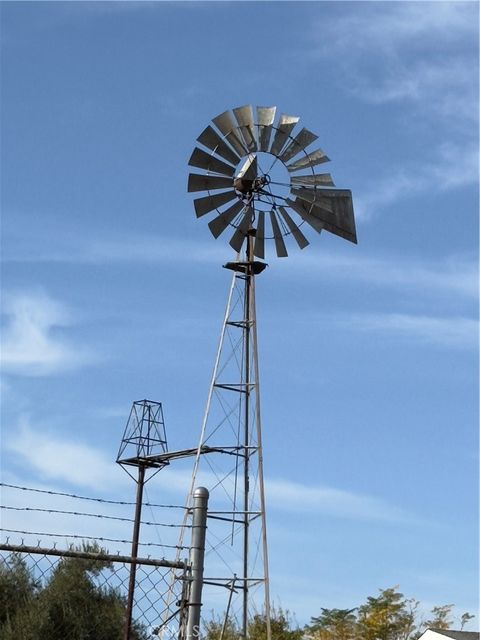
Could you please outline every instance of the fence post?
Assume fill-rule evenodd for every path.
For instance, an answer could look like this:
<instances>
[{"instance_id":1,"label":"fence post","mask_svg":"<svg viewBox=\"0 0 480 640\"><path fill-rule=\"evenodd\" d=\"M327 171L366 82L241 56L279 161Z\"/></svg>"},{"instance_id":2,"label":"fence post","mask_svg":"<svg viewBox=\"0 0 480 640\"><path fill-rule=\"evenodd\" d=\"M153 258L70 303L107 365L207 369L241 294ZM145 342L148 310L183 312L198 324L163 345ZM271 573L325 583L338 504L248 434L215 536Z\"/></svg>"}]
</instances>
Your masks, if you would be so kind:
<instances>
[{"instance_id":1,"label":"fence post","mask_svg":"<svg viewBox=\"0 0 480 640\"><path fill-rule=\"evenodd\" d=\"M205 546L206 531L207 525L207 513L209 493L205 487L197 487L193 494L192 521L192 529L190 559L191 571L191 582L188 606L188 612L186 640L199 640L200 634L200 612L201 614Z\"/></svg>"}]
</instances>

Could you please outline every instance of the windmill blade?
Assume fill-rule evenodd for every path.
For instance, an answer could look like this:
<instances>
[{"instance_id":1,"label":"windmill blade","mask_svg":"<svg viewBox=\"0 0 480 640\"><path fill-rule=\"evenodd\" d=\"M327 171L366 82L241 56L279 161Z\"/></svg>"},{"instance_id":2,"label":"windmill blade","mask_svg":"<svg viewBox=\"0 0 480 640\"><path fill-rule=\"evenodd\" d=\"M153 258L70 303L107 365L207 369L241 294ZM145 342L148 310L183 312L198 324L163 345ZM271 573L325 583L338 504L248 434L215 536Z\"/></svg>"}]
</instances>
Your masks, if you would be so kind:
<instances>
[{"instance_id":1,"label":"windmill blade","mask_svg":"<svg viewBox=\"0 0 480 640\"><path fill-rule=\"evenodd\" d=\"M307 129L306 128L302 128L295 138L289 143L280 156L280 159L284 164L316 140L318 139L318 136Z\"/></svg>"},{"instance_id":2,"label":"windmill blade","mask_svg":"<svg viewBox=\"0 0 480 640\"><path fill-rule=\"evenodd\" d=\"M245 212L241 221L230 241L231 247L239 253L246 237L251 223L253 211L252 211L251 207L246 207Z\"/></svg>"},{"instance_id":3,"label":"windmill blade","mask_svg":"<svg viewBox=\"0 0 480 640\"><path fill-rule=\"evenodd\" d=\"M299 214L307 223L319 233L320 233L324 226L323 222L318 218L312 215L310 212L311 205L309 205L301 200L297 200L293 201L287 198L286 204Z\"/></svg>"},{"instance_id":4,"label":"windmill blade","mask_svg":"<svg viewBox=\"0 0 480 640\"><path fill-rule=\"evenodd\" d=\"M216 239L229 226L244 207L244 205L240 200L232 205L226 210L208 224L212 234Z\"/></svg>"},{"instance_id":5,"label":"windmill blade","mask_svg":"<svg viewBox=\"0 0 480 640\"><path fill-rule=\"evenodd\" d=\"M270 151L271 154L278 156L291 132L299 120L299 117L282 114L280 118L273 142Z\"/></svg>"},{"instance_id":6,"label":"windmill blade","mask_svg":"<svg viewBox=\"0 0 480 640\"><path fill-rule=\"evenodd\" d=\"M272 227L277 255L279 257L288 257L288 255L282 235L282 234L276 215L275 211L271 210L270 213L270 219Z\"/></svg>"},{"instance_id":7,"label":"windmill blade","mask_svg":"<svg viewBox=\"0 0 480 640\"><path fill-rule=\"evenodd\" d=\"M233 182L232 178L194 174L189 174L188 185L188 192L192 192L201 191L231 188Z\"/></svg>"},{"instance_id":8,"label":"windmill blade","mask_svg":"<svg viewBox=\"0 0 480 640\"><path fill-rule=\"evenodd\" d=\"M200 135L196 140L219 155L232 164L237 165L240 160L241 156L239 156L231 149L211 126L207 126L205 130Z\"/></svg>"},{"instance_id":9,"label":"windmill blade","mask_svg":"<svg viewBox=\"0 0 480 640\"><path fill-rule=\"evenodd\" d=\"M295 162L289 165L287 165L287 169L290 173L306 167L312 167L322 163L330 161L329 157L320 149L319 149L306 155Z\"/></svg>"},{"instance_id":10,"label":"windmill blade","mask_svg":"<svg viewBox=\"0 0 480 640\"><path fill-rule=\"evenodd\" d=\"M329 173L323 173L321 174L310 174L298 176L292 176L290 180L292 184L310 186L334 186L334 183L332 177Z\"/></svg>"},{"instance_id":11,"label":"windmill blade","mask_svg":"<svg viewBox=\"0 0 480 640\"><path fill-rule=\"evenodd\" d=\"M235 168L229 165L200 149L196 147L193 152L189 160L189 166L194 166L211 172L229 176L233 176L235 172Z\"/></svg>"},{"instance_id":12,"label":"windmill blade","mask_svg":"<svg viewBox=\"0 0 480 640\"><path fill-rule=\"evenodd\" d=\"M200 198L194 200L194 205L197 217L200 217L220 206L229 202L236 197L236 192L234 190L219 194L217 194Z\"/></svg>"},{"instance_id":13,"label":"windmill blade","mask_svg":"<svg viewBox=\"0 0 480 640\"><path fill-rule=\"evenodd\" d=\"M309 243L309 242L300 229L292 219L284 207L279 207L279 210L289 229L296 241L300 249L304 249Z\"/></svg>"},{"instance_id":14,"label":"windmill blade","mask_svg":"<svg viewBox=\"0 0 480 640\"><path fill-rule=\"evenodd\" d=\"M254 247L254 255L262 259L265 257L264 252L265 230L265 212L261 210L258 214L258 220L255 238Z\"/></svg>"},{"instance_id":15,"label":"windmill blade","mask_svg":"<svg viewBox=\"0 0 480 640\"><path fill-rule=\"evenodd\" d=\"M217 127L235 150L240 156L248 154L248 150L240 138L235 131L236 127L231 114L230 111L226 111L215 118L212 121Z\"/></svg>"},{"instance_id":16,"label":"windmill blade","mask_svg":"<svg viewBox=\"0 0 480 640\"><path fill-rule=\"evenodd\" d=\"M257 122L259 134L259 151L268 152L271 137L272 127L275 117L276 107L257 107Z\"/></svg>"},{"instance_id":17,"label":"windmill blade","mask_svg":"<svg viewBox=\"0 0 480 640\"><path fill-rule=\"evenodd\" d=\"M247 105L233 109L234 114L239 126L245 143L249 151L257 151L257 142L255 136L253 109L251 105Z\"/></svg>"}]
</instances>

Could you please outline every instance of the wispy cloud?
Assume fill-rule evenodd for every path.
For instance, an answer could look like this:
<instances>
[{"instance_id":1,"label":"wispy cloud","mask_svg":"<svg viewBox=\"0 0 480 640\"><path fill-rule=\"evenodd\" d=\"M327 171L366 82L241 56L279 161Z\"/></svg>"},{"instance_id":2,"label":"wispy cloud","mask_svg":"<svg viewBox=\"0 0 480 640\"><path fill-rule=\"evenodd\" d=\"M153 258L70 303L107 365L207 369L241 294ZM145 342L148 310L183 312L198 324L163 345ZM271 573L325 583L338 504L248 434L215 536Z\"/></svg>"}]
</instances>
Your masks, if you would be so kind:
<instances>
[{"instance_id":1,"label":"wispy cloud","mask_svg":"<svg viewBox=\"0 0 480 640\"><path fill-rule=\"evenodd\" d=\"M374 332L375 334L394 335L396 339L401 339L449 348L474 349L478 344L478 322L474 319L462 317L435 317L394 313L382 313L378 314L355 314L337 319L343 325L355 330Z\"/></svg>"},{"instance_id":2,"label":"wispy cloud","mask_svg":"<svg viewBox=\"0 0 480 640\"><path fill-rule=\"evenodd\" d=\"M72 324L73 318L64 305L53 299L43 292L32 292L10 293L5 296L4 314L5 318L3 333L1 356L2 369L6 373L31 376L42 376L75 369L94 361L92 353L85 348L75 345L67 338L61 334L61 330Z\"/></svg>"},{"instance_id":3,"label":"wispy cloud","mask_svg":"<svg viewBox=\"0 0 480 640\"><path fill-rule=\"evenodd\" d=\"M194 264L221 264L231 257L231 250L225 243L208 238L204 243L176 237L132 235L91 239L91 233L87 236L64 229L59 231L54 239L50 238L50 244L41 241L41 237L36 232L30 241L24 235L22 244L12 235L4 260L8 261L110 265L125 264L161 264L174 266L177 271L182 265L189 268ZM318 277L319 270L328 271L329 279L346 279L352 282L366 282L378 285L413 290L424 289L432 293L446 293L476 298L478 294L478 265L473 255L454 255L435 260L431 259L405 258L397 256L375 256L355 255L351 253L316 249L312 246L303 251L292 250L296 260L272 262L271 268L287 277L301 270L304 276ZM397 185L386 183L383 191L371 196L367 194L361 205L364 210L371 209L370 203L376 198L386 200L396 197ZM183 256L180 264L177 256Z\"/></svg>"},{"instance_id":4,"label":"wispy cloud","mask_svg":"<svg viewBox=\"0 0 480 640\"><path fill-rule=\"evenodd\" d=\"M374 105L399 105L402 109L398 126L433 131L436 142L429 141L428 153L407 161L391 158L384 177L377 175L374 185L362 185L361 196L354 199L358 219L369 220L392 204L421 194L440 193L478 183L478 37L478 4L463 2L374 2L352 5L352 10L328 16L312 28L310 56L333 62L343 89L364 102Z\"/></svg>"},{"instance_id":5,"label":"wispy cloud","mask_svg":"<svg viewBox=\"0 0 480 640\"><path fill-rule=\"evenodd\" d=\"M359 520L375 520L392 523L413 522L416 518L402 509L396 507L381 499L353 492L325 486L312 486L286 480L274 479L266 481L266 490L269 504L278 509L301 512L309 511L313 515L322 515Z\"/></svg>"},{"instance_id":6,"label":"wispy cloud","mask_svg":"<svg viewBox=\"0 0 480 640\"><path fill-rule=\"evenodd\" d=\"M429 112L445 118L455 117L451 125L465 127L465 118L471 123L476 120L476 72L477 49L475 36L478 20L478 4L457 2L388 2L363 5L343 16L341 20L329 18L328 24L316 25L313 40L317 42L315 49L316 55L335 56L348 80L348 87L364 100L375 103L399 101L415 103ZM330 35L319 42L318 35L326 32Z\"/></svg>"},{"instance_id":7,"label":"wispy cloud","mask_svg":"<svg viewBox=\"0 0 480 640\"><path fill-rule=\"evenodd\" d=\"M328 279L344 279L352 283L363 282L413 292L421 291L430 294L460 296L470 299L476 299L478 295L478 264L472 256L449 256L442 260L423 260L394 256L367 256L345 253L307 250L303 252L287 265L280 263L276 267L283 275L294 274L297 278L298 270L302 270L302 276L317 278L319 273L328 273Z\"/></svg>"},{"instance_id":8,"label":"wispy cloud","mask_svg":"<svg viewBox=\"0 0 480 640\"><path fill-rule=\"evenodd\" d=\"M48 480L97 491L99 487L110 495L131 483L127 475L120 473L112 458L95 447L80 441L75 441L34 428L28 419L23 417L15 428L15 437L6 437L5 449L22 464L28 461L28 467L44 481ZM266 480L266 489L270 506L277 511L291 511L359 520L382 521L387 523L414 522L416 517L378 498L332 487L308 485L284 479L272 478ZM186 470L169 469L158 476L157 483L160 487L175 496L179 505L184 501L189 484L190 473ZM208 486L217 485L218 479L209 471L203 471L197 479L199 483ZM217 492L216 500L225 500L224 494Z\"/></svg>"},{"instance_id":9,"label":"wispy cloud","mask_svg":"<svg viewBox=\"0 0 480 640\"><path fill-rule=\"evenodd\" d=\"M355 198L355 212L358 220L369 220L374 218L385 210L388 206L397 202L406 201L424 193L438 194L478 183L478 150L476 144L471 143L461 146L448 143L443 143L436 149L433 161L427 162L406 167L402 166L393 167L388 175L375 181L371 188L367 186L359 196ZM466 213L470 216L471 212L462 212L462 216Z\"/></svg>"},{"instance_id":10,"label":"wispy cloud","mask_svg":"<svg viewBox=\"0 0 480 640\"><path fill-rule=\"evenodd\" d=\"M174 263L178 269L178 257L182 256L182 263L194 264L221 262L229 255L223 244L212 242L201 243L184 238L168 237L164 235L148 235L136 234L119 235L109 234L108 238L99 236L94 238L92 232L87 235L80 230L73 234L69 228L58 231L55 238L49 237L48 242L42 242L42 229L32 234L31 242L28 237L17 238L12 234L10 241L6 242L3 261L68 263L77 264L103 264L134 263L151 264Z\"/></svg>"},{"instance_id":11,"label":"wispy cloud","mask_svg":"<svg viewBox=\"0 0 480 640\"><path fill-rule=\"evenodd\" d=\"M29 468L43 479L67 481L71 485L84 488L97 489L101 486L106 487L126 483L127 479L104 453L93 447L80 441L75 441L47 432L43 429L34 429L30 421L26 416L22 416L15 427L15 438L6 428L5 433L6 438L5 449L23 463L28 460Z\"/></svg>"},{"instance_id":12,"label":"wispy cloud","mask_svg":"<svg viewBox=\"0 0 480 640\"><path fill-rule=\"evenodd\" d=\"M132 482L128 477L115 463L116 450L109 455L104 451L79 439L74 440L51 430L44 424L35 424L24 414L10 430L7 426L4 430L5 439L4 450L15 457L12 462L28 463L28 467L44 481L48 480L68 483L68 485L97 491L100 486L107 493L114 494ZM175 471L161 475L160 482L163 489L177 493L186 487L190 476L181 471Z\"/></svg>"}]
</instances>

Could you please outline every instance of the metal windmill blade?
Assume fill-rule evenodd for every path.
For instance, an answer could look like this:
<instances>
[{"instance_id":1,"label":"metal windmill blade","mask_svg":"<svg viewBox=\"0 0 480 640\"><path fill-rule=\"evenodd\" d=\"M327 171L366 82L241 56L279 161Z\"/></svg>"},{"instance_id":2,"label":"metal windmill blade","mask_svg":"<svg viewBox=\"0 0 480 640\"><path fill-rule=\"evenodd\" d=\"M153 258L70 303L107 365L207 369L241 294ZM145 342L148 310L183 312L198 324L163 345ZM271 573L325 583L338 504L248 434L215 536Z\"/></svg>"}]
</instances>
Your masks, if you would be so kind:
<instances>
[{"instance_id":1,"label":"metal windmill blade","mask_svg":"<svg viewBox=\"0 0 480 640\"><path fill-rule=\"evenodd\" d=\"M193 152L189 160L188 165L203 169L209 172L222 174L223 175L233 176L235 172L235 167L222 161L210 154L196 147Z\"/></svg>"},{"instance_id":2,"label":"metal windmill blade","mask_svg":"<svg viewBox=\"0 0 480 640\"><path fill-rule=\"evenodd\" d=\"M279 156L283 163L287 163L290 159L297 155L307 147L313 142L318 139L318 136L307 129L303 128L297 135L285 148L281 155Z\"/></svg>"},{"instance_id":3,"label":"metal windmill blade","mask_svg":"<svg viewBox=\"0 0 480 640\"><path fill-rule=\"evenodd\" d=\"M241 160L241 156L234 152L230 146L226 144L222 137L209 125L200 135L196 140L215 153L223 158L228 162L235 165Z\"/></svg>"},{"instance_id":4,"label":"metal windmill blade","mask_svg":"<svg viewBox=\"0 0 480 640\"><path fill-rule=\"evenodd\" d=\"M270 144L270 140L272 132L272 126L274 122L276 110L276 107L257 107L257 121L259 145L259 150L263 152L267 152Z\"/></svg>"},{"instance_id":5,"label":"metal windmill blade","mask_svg":"<svg viewBox=\"0 0 480 640\"><path fill-rule=\"evenodd\" d=\"M230 245L239 252L249 237L251 250L257 258L264 259L267 245L273 242L277 257L288 256L287 242L292 242L302 250L310 243L304 230L312 229L318 233L325 230L353 242L357 242L351 191L332 188L334 184L331 174L318 172L316 167L330 160L322 149L308 150L319 137L304 126L295 134L295 128L299 122L299 117L281 114L276 121L277 107L243 105L224 112L212 119L212 123L204 129L197 139L200 146L194 148L188 164L197 170L189 174L187 191L202 194L193 201L197 217L210 216L209 229L216 238L231 227ZM274 172L281 173L280 179Z\"/></svg>"},{"instance_id":6,"label":"metal windmill blade","mask_svg":"<svg viewBox=\"0 0 480 640\"><path fill-rule=\"evenodd\" d=\"M257 143L255 135L255 130L253 113L253 109L251 105L246 105L246 106L233 109L233 112L240 128L245 145L250 152L257 150Z\"/></svg>"},{"instance_id":7,"label":"metal windmill blade","mask_svg":"<svg viewBox=\"0 0 480 640\"><path fill-rule=\"evenodd\" d=\"M273 155L278 156L290 135L291 132L300 119L296 116L290 116L282 114L280 118L272 144L269 152Z\"/></svg>"}]
</instances>

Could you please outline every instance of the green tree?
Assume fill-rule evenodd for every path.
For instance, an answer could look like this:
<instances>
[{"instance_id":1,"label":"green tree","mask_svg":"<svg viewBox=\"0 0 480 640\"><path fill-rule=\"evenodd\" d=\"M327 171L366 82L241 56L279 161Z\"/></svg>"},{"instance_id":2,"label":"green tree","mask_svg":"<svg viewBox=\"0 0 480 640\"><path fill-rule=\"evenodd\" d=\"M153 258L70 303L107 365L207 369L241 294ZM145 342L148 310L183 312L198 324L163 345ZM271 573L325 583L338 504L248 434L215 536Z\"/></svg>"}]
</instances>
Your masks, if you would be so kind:
<instances>
[{"instance_id":1,"label":"green tree","mask_svg":"<svg viewBox=\"0 0 480 640\"><path fill-rule=\"evenodd\" d=\"M241 635L237 625L229 618L225 621L223 616L215 616L212 611L212 618L205 623L205 638L208 640L239 640Z\"/></svg>"},{"instance_id":2,"label":"green tree","mask_svg":"<svg viewBox=\"0 0 480 640\"><path fill-rule=\"evenodd\" d=\"M320 616L311 618L310 624L306 628L307 634L315 640L351 640L355 638L357 630L357 621L354 613L355 609L335 609L322 608Z\"/></svg>"},{"instance_id":3,"label":"green tree","mask_svg":"<svg viewBox=\"0 0 480 640\"><path fill-rule=\"evenodd\" d=\"M271 636L272 640L300 640L303 635L303 630L298 627L294 622L288 610L284 610L280 607L278 608L272 607L270 616ZM267 635L267 618L265 614L255 614L249 621L248 630L249 640L265 640Z\"/></svg>"},{"instance_id":4,"label":"green tree","mask_svg":"<svg viewBox=\"0 0 480 640\"><path fill-rule=\"evenodd\" d=\"M34 580L25 562L19 554L13 554L6 560L0 560L0 627L9 623L16 615L18 611L28 606L34 598L39 586Z\"/></svg>"},{"instance_id":5,"label":"green tree","mask_svg":"<svg viewBox=\"0 0 480 640\"><path fill-rule=\"evenodd\" d=\"M461 630L463 630L465 625L472 619L476 616L465 611L465 613L463 613L460 619L461 621Z\"/></svg>"},{"instance_id":6,"label":"green tree","mask_svg":"<svg viewBox=\"0 0 480 640\"><path fill-rule=\"evenodd\" d=\"M363 640L409 640L415 633L417 629L416 614L419 603L413 599L406 599L403 594L398 591L398 586L380 590L380 595L376 597L368 597L367 602L358 608L358 636Z\"/></svg>"},{"instance_id":7,"label":"green tree","mask_svg":"<svg viewBox=\"0 0 480 640\"><path fill-rule=\"evenodd\" d=\"M425 627L429 628L444 629L449 629L453 621L450 617L452 613L454 606L453 604L444 605L433 607L431 611L432 617L431 619L425 622Z\"/></svg>"},{"instance_id":8,"label":"green tree","mask_svg":"<svg viewBox=\"0 0 480 640\"><path fill-rule=\"evenodd\" d=\"M301 640L304 632L294 622L288 610L272 607L270 616L271 636L272 640ZM227 619L225 627L223 617L213 616L205 625L205 640L238 640L242 637L239 627L231 619ZM248 621L248 634L249 640L265 640L267 635L267 619L265 613L261 614L256 614Z\"/></svg>"},{"instance_id":9,"label":"green tree","mask_svg":"<svg viewBox=\"0 0 480 640\"><path fill-rule=\"evenodd\" d=\"M15 598L10 599L9 609L12 613L5 618L0 628L0 640L91 640L118 640L122 639L125 617L125 601L115 589L98 586L95 580L102 572L111 568L109 564L95 559L63 558L57 564L44 585L36 586L25 564L15 567L15 573L10 575L11 579L20 581L18 583L25 593L25 585L30 585L30 590L19 606L15 606ZM141 625L135 624L132 631L131 640L146 640L147 636ZM81 549L96 553L100 551L100 547L90 545Z\"/></svg>"}]
</instances>

